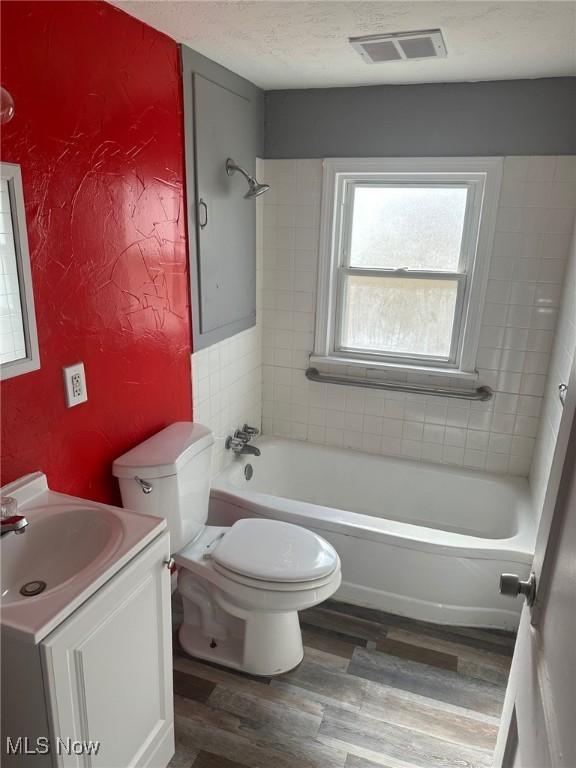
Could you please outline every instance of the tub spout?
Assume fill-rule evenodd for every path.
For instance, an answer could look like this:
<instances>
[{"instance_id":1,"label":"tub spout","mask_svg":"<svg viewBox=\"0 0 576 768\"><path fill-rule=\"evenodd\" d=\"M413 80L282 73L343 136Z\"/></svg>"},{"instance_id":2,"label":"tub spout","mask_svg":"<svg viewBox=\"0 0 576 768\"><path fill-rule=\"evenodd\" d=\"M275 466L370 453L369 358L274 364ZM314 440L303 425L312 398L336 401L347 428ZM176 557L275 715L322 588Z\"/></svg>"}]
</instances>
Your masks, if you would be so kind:
<instances>
[{"instance_id":1,"label":"tub spout","mask_svg":"<svg viewBox=\"0 0 576 768\"><path fill-rule=\"evenodd\" d=\"M259 448L253 445L245 444L241 450L239 454L246 454L253 455L257 457L261 455L261 452Z\"/></svg>"},{"instance_id":2,"label":"tub spout","mask_svg":"<svg viewBox=\"0 0 576 768\"><path fill-rule=\"evenodd\" d=\"M247 455L261 456L261 450L255 446L248 444L248 442L240 437L233 437L229 436L226 440L225 444L225 448L232 451L237 455Z\"/></svg>"}]
</instances>

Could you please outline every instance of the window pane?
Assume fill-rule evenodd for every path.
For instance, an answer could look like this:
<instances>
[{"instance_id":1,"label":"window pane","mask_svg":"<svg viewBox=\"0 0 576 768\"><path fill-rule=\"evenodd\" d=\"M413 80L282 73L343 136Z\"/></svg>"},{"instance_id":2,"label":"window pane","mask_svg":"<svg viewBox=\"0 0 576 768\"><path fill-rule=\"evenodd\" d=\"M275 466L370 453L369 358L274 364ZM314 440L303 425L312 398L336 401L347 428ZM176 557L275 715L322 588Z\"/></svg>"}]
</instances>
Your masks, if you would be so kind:
<instances>
[{"instance_id":1,"label":"window pane","mask_svg":"<svg viewBox=\"0 0 576 768\"><path fill-rule=\"evenodd\" d=\"M457 280L444 280L347 276L342 321L342 345L347 348L385 353L449 358L458 287Z\"/></svg>"},{"instance_id":2,"label":"window pane","mask_svg":"<svg viewBox=\"0 0 576 768\"><path fill-rule=\"evenodd\" d=\"M409 187L357 186L355 192L352 225L350 264L356 267L370 267L375 268L456 271L458 266L464 223L467 194L467 188L425 187Z\"/></svg>"}]
</instances>

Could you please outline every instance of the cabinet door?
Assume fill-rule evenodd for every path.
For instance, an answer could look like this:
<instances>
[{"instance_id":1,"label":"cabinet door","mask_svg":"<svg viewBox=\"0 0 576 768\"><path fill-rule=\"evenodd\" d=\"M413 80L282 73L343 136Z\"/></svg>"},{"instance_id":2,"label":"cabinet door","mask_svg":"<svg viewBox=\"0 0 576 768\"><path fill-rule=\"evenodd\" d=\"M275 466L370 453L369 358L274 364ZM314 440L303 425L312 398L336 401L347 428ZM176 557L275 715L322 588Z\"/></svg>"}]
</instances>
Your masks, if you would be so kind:
<instances>
[{"instance_id":1,"label":"cabinet door","mask_svg":"<svg viewBox=\"0 0 576 768\"><path fill-rule=\"evenodd\" d=\"M264 146L264 92L245 79L181 44L188 227L193 346L195 352L255 326L256 316L256 201L243 199L249 187L239 171L230 177L226 172L226 160L231 157L250 174L255 174L256 157L262 157Z\"/></svg>"},{"instance_id":2,"label":"cabinet door","mask_svg":"<svg viewBox=\"0 0 576 768\"><path fill-rule=\"evenodd\" d=\"M226 337L255 324L256 313L256 222L255 201L243 199L248 188L245 179L238 173L228 178L225 168L227 157L246 168L250 174L255 175L255 159L252 148L251 127L253 120L253 103L243 94L237 93L195 73L194 84L196 159L196 174L199 206L197 236L201 302L200 313L201 333Z\"/></svg>"},{"instance_id":3,"label":"cabinet door","mask_svg":"<svg viewBox=\"0 0 576 768\"><path fill-rule=\"evenodd\" d=\"M170 601L170 573L165 563L169 556L169 536L165 532L115 576L43 643L42 652L46 692L50 710L52 755L56 766L91 766L95 768L166 767L174 751ZM81 742L100 741L98 754L84 755L67 754L65 749L56 750L58 738L67 746L67 739Z\"/></svg>"}]
</instances>

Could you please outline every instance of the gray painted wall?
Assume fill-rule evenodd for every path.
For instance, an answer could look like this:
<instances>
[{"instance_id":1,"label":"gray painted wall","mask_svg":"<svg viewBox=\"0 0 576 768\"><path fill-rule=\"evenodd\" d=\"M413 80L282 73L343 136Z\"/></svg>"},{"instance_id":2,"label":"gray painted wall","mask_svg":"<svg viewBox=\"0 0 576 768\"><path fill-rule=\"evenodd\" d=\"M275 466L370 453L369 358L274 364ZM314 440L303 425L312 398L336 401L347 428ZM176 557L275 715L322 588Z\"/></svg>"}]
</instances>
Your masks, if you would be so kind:
<instances>
[{"instance_id":1,"label":"gray painted wall","mask_svg":"<svg viewBox=\"0 0 576 768\"><path fill-rule=\"evenodd\" d=\"M576 154L576 78L565 78L468 83L459 83L274 91L265 94L266 110L265 158L316 158L320 157L522 155Z\"/></svg>"}]
</instances>

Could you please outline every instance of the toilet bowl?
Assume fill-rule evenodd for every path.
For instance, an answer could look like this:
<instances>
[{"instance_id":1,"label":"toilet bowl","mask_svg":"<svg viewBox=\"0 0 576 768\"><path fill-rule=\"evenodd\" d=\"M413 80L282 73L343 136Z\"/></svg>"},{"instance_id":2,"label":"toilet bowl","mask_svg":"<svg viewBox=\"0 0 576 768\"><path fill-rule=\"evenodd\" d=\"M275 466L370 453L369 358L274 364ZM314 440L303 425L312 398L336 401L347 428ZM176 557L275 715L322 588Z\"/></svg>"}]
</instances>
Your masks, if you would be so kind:
<instances>
[{"instance_id":1,"label":"toilet bowl","mask_svg":"<svg viewBox=\"0 0 576 768\"><path fill-rule=\"evenodd\" d=\"M339 559L332 547L319 537L303 528L282 522L260 519L243 519L228 528L207 527L199 537L174 557L179 566L178 587L183 599L184 619L179 635L182 647L193 655L219 662L255 674L272 675L287 671L301 662L303 653L298 611L316 605L331 596L339 586L341 580Z\"/></svg>"},{"instance_id":2,"label":"toilet bowl","mask_svg":"<svg viewBox=\"0 0 576 768\"><path fill-rule=\"evenodd\" d=\"M267 519L243 519L226 528L206 525L208 513L212 435L208 429L198 424L182 422L170 426L114 461L113 474L118 477L124 506L145 513L166 517L171 535L171 546L178 569L178 589L182 597L184 618L178 634L182 648L191 655L253 674L269 676L282 673L298 665L302 659L303 650L298 611L317 605L334 594L341 582L340 560L333 547L315 533L296 525Z\"/></svg>"}]
</instances>

